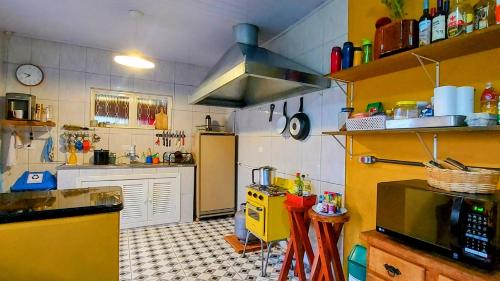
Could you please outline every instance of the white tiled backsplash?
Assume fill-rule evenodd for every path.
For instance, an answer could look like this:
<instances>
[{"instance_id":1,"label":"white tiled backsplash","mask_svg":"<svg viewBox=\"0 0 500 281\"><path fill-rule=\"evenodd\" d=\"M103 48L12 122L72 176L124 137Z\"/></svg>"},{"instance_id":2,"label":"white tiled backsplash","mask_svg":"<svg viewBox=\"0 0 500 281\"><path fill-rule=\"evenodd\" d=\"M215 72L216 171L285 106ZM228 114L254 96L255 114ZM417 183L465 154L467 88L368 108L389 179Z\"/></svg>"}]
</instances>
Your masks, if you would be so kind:
<instances>
[{"instance_id":1,"label":"white tiled backsplash","mask_svg":"<svg viewBox=\"0 0 500 281\"><path fill-rule=\"evenodd\" d=\"M268 122L270 109L270 103L236 112L236 132L239 136L238 166L238 203L243 202L245 197L245 187L251 183L251 169L265 165L270 165L278 169L278 176L289 177L300 171L309 175L313 181L314 192L333 191L344 193L345 179L345 150L330 136L322 136L321 131L338 130L337 117L341 108L345 106L346 98L340 88L333 84L330 89L304 95L304 112L309 116L311 123L311 134L305 141L297 141L290 137L288 133L283 137L274 130L277 119L282 115L283 101L274 102L276 107L273 122ZM335 0L329 2L318 9L276 38L264 46L275 52L283 55L324 74L330 72L330 54L332 46L342 46L343 42L347 40L347 0ZM299 103L299 97L287 99L288 118L298 111Z\"/></svg>"},{"instance_id":2,"label":"white tiled backsplash","mask_svg":"<svg viewBox=\"0 0 500 281\"><path fill-rule=\"evenodd\" d=\"M187 134L185 150L191 151L192 133L196 130L195 126L204 124L205 115L210 114L213 120L225 126L229 131L233 130L234 111L230 109L202 106L188 106L188 96L206 75L208 68L189 64L159 60L155 60L156 66L153 70L135 70L113 63L114 52L110 51L35 39L13 35L8 42L6 55L3 60L2 78L5 77L6 83L0 83L2 96L7 92L31 93L37 96L37 103L52 106L57 127L50 130L50 134L57 143L56 159L58 163L41 163L41 152L49 134L43 129L37 128L32 150L18 150L16 166L3 172L4 182L3 189L7 190L23 171L29 170L34 171L47 170L55 172L55 167L66 161L66 154L61 144L60 136L63 131L61 127L65 124L89 126L90 116L90 87L174 96L172 123L174 130L184 130ZM137 152L141 153L149 148L162 154L167 148L154 146L156 131L140 129L128 129L98 128L96 132L102 139L96 146L100 148L108 149L122 156L131 144L137 145ZM31 63L41 66L45 75L44 83L35 87L26 87L17 82L15 72L18 64ZM92 153L80 154L77 155L80 163L87 162ZM0 114L4 115L5 99L1 98ZM27 131L22 131L27 138Z\"/></svg>"}]
</instances>

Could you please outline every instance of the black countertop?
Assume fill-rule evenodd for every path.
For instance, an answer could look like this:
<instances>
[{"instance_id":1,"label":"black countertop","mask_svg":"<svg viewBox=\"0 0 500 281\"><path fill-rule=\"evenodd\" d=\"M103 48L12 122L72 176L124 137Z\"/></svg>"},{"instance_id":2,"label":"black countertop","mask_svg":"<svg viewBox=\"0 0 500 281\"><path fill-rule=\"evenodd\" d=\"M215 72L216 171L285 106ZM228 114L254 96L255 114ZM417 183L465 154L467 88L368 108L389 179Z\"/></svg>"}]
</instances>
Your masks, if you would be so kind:
<instances>
[{"instance_id":1,"label":"black countertop","mask_svg":"<svg viewBox=\"0 0 500 281\"><path fill-rule=\"evenodd\" d=\"M6 223L47 219L86 215L121 211L123 206L122 192L120 187L105 187L85 188L43 191L28 191L22 192L0 193L0 224Z\"/></svg>"}]
</instances>

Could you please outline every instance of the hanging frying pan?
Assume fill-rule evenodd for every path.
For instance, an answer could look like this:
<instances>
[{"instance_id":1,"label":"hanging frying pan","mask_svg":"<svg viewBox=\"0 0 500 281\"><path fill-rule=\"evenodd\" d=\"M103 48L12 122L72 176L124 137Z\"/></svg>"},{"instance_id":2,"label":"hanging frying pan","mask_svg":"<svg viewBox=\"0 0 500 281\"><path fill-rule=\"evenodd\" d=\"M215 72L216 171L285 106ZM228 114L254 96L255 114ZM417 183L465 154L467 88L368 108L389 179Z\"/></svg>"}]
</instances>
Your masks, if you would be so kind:
<instances>
[{"instance_id":1,"label":"hanging frying pan","mask_svg":"<svg viewBox=\"0 0 500 281\"><path fill-rule=\"evenodd\" d=\"M283 107L283 114L278 120L276 124L276 129L275 129L277 134L282 134L284 133L286 129L288 124L287 107L287 103L285 100Z\"/></svg>"},{"instance_id":2,"label":"hanging frying pan","mask_svg":"<svg viewBox=\"0 0 500 281\"><path fill-rule=\"evenodd\" d=\"M310 121L308 117L304 112L303 114L303 97L300 98L300 103L299 112L292 116L290 120L289 129L290 134L294 139L299 140L304 140L309 135L310 129Z\"/></svg>"}]
</instances>

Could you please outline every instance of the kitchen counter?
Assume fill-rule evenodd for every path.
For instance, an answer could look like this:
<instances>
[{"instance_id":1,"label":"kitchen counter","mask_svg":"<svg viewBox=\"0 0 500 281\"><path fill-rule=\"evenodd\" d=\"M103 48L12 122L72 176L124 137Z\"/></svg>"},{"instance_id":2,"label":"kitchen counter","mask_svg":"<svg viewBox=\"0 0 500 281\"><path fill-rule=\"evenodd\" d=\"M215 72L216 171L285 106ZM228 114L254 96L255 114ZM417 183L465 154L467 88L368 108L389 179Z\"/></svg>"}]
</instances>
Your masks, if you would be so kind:
<instances>
[{"instance_id":1,"label":"kitchen counter","mask_svg":"<svg viewBox=\"0 0 500 281\"><path fill-rule=\"evenodd\" d=\"M142 168L157 168L180 167L194 167L197 165L195 164L162 163L156 164L136 163L131 164L125 164L103 165L86 164L80 165L66 165L68 164L61 165L56 168L58 170L71 170L92 169L119 169Z\"/></svg>"},{"instance_id":2,"label":"kitchen counter","mask_svg":"<svg viewBox=\"0 0 500 281\"><path fill-rule=\"evenodd\" d=\"M97 187L95 188L86 188L59 190L43 191L35 191L0 193L0 224L15 222L70 217L121 211L123 207L121 187Z\"/></svg>"}]
</instances>

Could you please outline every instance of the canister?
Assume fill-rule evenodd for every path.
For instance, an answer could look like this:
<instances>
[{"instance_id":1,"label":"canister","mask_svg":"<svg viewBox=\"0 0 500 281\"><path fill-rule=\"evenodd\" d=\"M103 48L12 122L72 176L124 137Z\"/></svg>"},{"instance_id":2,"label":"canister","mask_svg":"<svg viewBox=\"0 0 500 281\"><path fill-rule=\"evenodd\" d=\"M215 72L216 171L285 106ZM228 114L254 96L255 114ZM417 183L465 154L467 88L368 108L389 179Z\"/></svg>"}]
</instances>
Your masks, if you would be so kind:
<instances>
[{"instance_id":1,"label":"canister","mask_svg":"<svg viewBox=\"0 0 500 281\"><path fill-rule=\"evenodd\" d=\"M355 47L354 49L354 53L353 66L357 66L362 64L363 58L363 51L361 47Z\"/></svg>"},{"instance_id":2,"label":"canister","mask_svg":"<svg viewBox=\"0 0 500 281\"><path fill-rule=\"evenodd\" d=\"M345 42L343 46L342 53L342 69L347 69L353 66L354 51L354 47L352 42Z\"/></svg>"},{"instance_id":3,"label":"canister","mask_svg":"<svg viewBox=\"0 0 500 281\"><path fill-rule=\"evenodd\" d=\"M363 57L363 64L369 63L369 62L373 60L372 40L365 39L362 41Z\"/></svg>"},{"instance_id":4,"label":"canister","mask_svg":"<svg viewBox=\"0 0 500 281\"><path fill-rule=\"evenodd\" d=\"M342 50L340 47L336 46L332 48L331 55L331 68L330 73L334 73L341 70L342 66Z\"/></svg>"}]
</instances>

